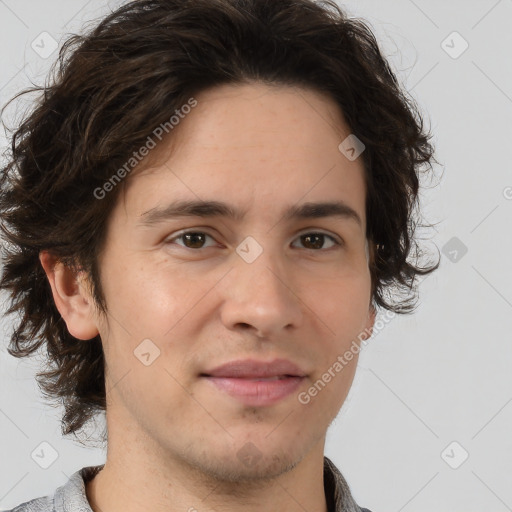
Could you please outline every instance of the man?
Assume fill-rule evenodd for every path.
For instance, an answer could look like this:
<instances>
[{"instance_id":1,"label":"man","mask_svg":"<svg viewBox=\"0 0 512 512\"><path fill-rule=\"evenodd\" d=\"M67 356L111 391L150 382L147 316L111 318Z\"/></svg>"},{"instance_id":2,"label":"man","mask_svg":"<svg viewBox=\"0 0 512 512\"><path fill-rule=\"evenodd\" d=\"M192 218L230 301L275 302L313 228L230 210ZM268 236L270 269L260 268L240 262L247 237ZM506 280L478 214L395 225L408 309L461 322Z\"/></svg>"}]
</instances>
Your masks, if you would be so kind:
<instances>
[{"instance_id":1,"label":"man","mask_svg":"<svg viewBox=\"0 0 512 512\"><path fill-rule=\"evenodd\" d=\"M45 342L53 370L42 375L40 385L64 402L63 434L75 433L98 412L106 412L108 439L106 464L79 469L54 495L33 499L13 510L162 511L361 511L340 471L323 455L326 431L343 404L355 374L360 346L371 334L378 307L402 313L413 310L412 297L393 303L384 294L392 286L411 292L416 275L432 272L438 265L422 269L407 260L414 237L412 209L417 199L420 165L433 160L429 138L396 83L372 35L362 22L347 19L335 3L319 4L309 0L142 0L128 3L101 22L90 34L70 40L65 46L60 72L35 110L15 134L12 158L3 170L1 208L4 235L10 243L0 287L12 293L11 310L26 313L12 336L10 354L22 358Z\"/></svg>"}]
</instances>

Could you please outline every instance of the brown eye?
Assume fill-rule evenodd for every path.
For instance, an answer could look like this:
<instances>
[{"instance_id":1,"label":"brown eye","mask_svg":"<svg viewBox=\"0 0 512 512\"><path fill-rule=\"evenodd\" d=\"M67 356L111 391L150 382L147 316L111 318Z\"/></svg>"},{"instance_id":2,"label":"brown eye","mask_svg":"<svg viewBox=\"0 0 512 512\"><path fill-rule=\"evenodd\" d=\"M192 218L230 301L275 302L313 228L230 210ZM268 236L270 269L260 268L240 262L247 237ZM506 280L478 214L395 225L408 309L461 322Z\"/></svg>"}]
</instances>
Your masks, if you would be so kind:
<instances>
[{"instance_id":1,"label":"brown eye","mask_svg":"<svg viewBox=\"0 0 512 512\"><path fill-rule=\"evenodd\" d=\"M193 249L197 249L208 248L203 246L207 237L213 239L211 236L203 232L193 231L189 231L187 232L183 232L177 236L170 239L168 239L166 243L172 244L176 240L182 240L184 244L176 244L186 248Z\"/></svg>"},{"instance_id":2,"label":"brown eye","mask_svg":"<svg viewBox=\"0 0 512 512\"><path fill-rule=\"evenodd\" d=\"M319 232L313 232L300 235L299 239L304 244L306 249L315 250L319 250L323 248L326 239L330 239L333 243L333 245L341 245L335 238L329 235Z\"/></svg>"}]
</instances>

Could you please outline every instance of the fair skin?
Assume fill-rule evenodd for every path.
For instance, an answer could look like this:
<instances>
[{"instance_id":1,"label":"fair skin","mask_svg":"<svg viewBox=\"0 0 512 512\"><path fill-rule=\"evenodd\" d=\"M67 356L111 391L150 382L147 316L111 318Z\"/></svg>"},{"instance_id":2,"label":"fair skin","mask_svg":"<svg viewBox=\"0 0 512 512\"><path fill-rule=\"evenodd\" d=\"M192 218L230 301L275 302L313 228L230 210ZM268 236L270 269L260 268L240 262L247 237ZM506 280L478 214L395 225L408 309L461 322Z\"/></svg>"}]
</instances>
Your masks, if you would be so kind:
<instances>
[{"instance_id":1,"label":"fair skin","mask_svg":"<svg viewBox=\"0 0 512 512\"><path fill-rule=\"evenodd\" d=\"M100 333L106 360L108 451L104 469L85 487L94 512L252 511L265 510L327 512L323 483L323 458L326 430L340 409L350 389L357 364L357 356L307 404L299 403L298 394L308 390L365 329L371 330L376 315L371 305L371 282L366 253L365 181L362 157L350 162L337 147L351 132L335 102L312 90L251 84L240 86L224 86L196 95L198 104L154 152L160 152L160 162L132 174L108 222L107 243L100 259L101 278L109 313L106 318L98 313L82 278L56 262L43 250L40 258L51 285L55 302L71 334L86 341ZM272 404L249 405L212 385L201 373L231 360L248 358L267 362L280 357L296 363L306 374L296 390ZM142 226L141 215L157 206L163 207L177 200L219 200L246 212L242 220L225 217L177 217ZM282 214L289 206L341 200L359 216L360 224L351 215L285 219ZM148 367L133 354L141 342L148 337L161 353ZM250 264L235 251L248 235L257 241L263 252ZM201 238L171 238L184 229L203 234ZM240 455L249 446L258 455L250 465Z\"/></svg>"}]
</instances>

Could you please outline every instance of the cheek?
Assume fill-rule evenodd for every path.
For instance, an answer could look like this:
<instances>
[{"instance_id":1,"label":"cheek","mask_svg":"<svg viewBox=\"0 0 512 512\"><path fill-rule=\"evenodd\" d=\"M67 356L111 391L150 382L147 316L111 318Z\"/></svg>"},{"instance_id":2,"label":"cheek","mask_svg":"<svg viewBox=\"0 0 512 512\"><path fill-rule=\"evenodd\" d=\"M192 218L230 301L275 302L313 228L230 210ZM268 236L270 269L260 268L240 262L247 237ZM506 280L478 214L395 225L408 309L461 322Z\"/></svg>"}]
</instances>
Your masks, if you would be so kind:
<instances>
[{"instance_id":1,"label":"cheek","mask_svg":"<svg viewBox=\"0 0 512 512\"><path fill-rule=\"evenodd\" d=\"M204 303L200 300L215 283L210 280L200 279L193 280L178 269L154 265L133 265L129 271L129 265L120 266L111 270L106 281L105 292L109 313L107 318L108 322L100 333L102 338L108 365L111 370L112 385L129 372L132 379L151 390L157 384L172 379L171 375L183 383L187 376L182 374L181 363L194 353L195 332L203 323L198 315L204 314ZM146 367L140 359L144 358L155 361ZM178 388L168 392L180 394L183 390Z\"/></svg>"},{"instance_id":2,"label":"cheek","mask_svg":"<svg viewBox=\"0 0 512 512\"><path fill-rule=\"evenodd\" d=\"M111 264L103 280L106 299L109 309L121 325L110 324L115 329L122 327L134 337L163 336L197 301L197 287L190 285L190 280L178 269L166 268L157 262L152 262L149 256L146 262L135 261L131 264L125 264L116 266Z\"/></svg>"},{"instance_id":3,"label":"cheek","mask_svg":"<svg viewBox=\"0 0 512 512\"><path fill-rule=\"evenodd\" d=\"M305 302L315 311L319 321L323 321L328 333L336 340L342 341L357 335L364 328L369 312L371 293L369 276L359 275L353 275L348 279L337 279L331 280L325 285L314 287L314 293L311 289L304 297Z\"/></svg>"},{"instance_id":4,"label":"cheek","mask_svg":"<svg viewBox=\"0 0 512 512\"><path fill-rule=\"evenodd\" d=\"M369 313L370 289L369 280L360 276L356 279L332 282L327 290L316 295L316 304L313 308L316 314L317 328L326 334L316 341L323 350L318 350L319 362L313 381L318 383L316 387L322 389L320 402L329 402L334 409L342 404L351 386L356 371L359 352L361 344L361 335L365 330Z\"/></svg>"},{"instance_id":5,"label":"cheek","mask_svg":"<svg viewBox=\"0 0 512 512\"><path fill-rule=\"evenodd\" d=\"M132 364L126 376L121 375L117 377L118 381L111 391L114 397L113 402L118 410L123 410L122 414L128 414L135 419L137 424L143 426L144 430L156 437L159 429L163 428L167 429L182 422L182 418L186 417L190 423L204 423L204 411L197 402L193 400L187 390L189 386L187 382L164 362L165 358L161 357L147 367L141 364ZM128 420L125 424L130 425L132 421Z\"/></svg>"},{"instance_id":6,"label":"cheek","mask_svg":"<svg viewBox=\"0 0 512 512\"><path fill-rule=\"evenodd\" d=\"M348 394L352 384L356 370L357 364L357 356L345 364L341 364L336 358L344 353L342 352L333 355L324 366L318 366L318 372L311 376L311 379L304 391L297 397L301 405L298 406L302 412L317 423L321 417L321 424L327 426L336 417Z\"/></svg>"}]
</instances>

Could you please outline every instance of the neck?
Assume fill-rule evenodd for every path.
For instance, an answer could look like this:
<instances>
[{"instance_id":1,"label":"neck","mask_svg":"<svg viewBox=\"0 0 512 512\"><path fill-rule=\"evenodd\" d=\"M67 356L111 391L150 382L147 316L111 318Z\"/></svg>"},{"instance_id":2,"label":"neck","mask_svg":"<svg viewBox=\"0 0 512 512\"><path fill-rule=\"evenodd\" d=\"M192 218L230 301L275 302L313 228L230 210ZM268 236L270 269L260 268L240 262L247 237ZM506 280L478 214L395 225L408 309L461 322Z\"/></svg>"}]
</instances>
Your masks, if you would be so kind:
<instances>
[{"instance_id":1,"label":"neck","mask_svg":"<svg viewBox=\"0 0 512 512\"><path fill-rule=\"evenodd\" d=\"M86 483L86 495L94 512L134 512L145 508L156 512L207 512L216 510L246 512L277 510L284 512L327 512L323 476L323 452L325 437L306 455L290 469L273 478L263 478L233 481L222 480L201 468L193 467L186 461L166 455L164 463L149 450L139 450L128 443L121 447L109 444L107 460L103 468L93 479Z\"/></svg>"}]
</instances>

